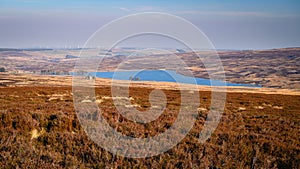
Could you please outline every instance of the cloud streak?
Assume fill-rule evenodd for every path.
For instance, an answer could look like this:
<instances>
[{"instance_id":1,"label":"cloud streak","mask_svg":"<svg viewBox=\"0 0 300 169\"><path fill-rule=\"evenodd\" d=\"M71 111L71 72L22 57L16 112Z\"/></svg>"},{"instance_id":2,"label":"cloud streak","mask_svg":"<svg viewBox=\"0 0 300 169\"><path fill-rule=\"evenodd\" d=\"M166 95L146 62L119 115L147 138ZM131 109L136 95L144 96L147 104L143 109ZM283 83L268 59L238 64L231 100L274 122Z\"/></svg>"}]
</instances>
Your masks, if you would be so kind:
<instances>
[{"instance_id":1,"label":"cloud streak","mask_svg":"<svg viewBox=\"0 0 300 169\"><path fill-rule=\"evenodd\" d=\"M119 7L119 9L126 12L130 12L131 10L125 7Z\"/></svg>"},{"instance_id":2,"label":"cloud streak","mask_svg":"<svg viewBox=\"0 0 300 169\"><path fill-rule=\"evenodd\" d=\"M155 6L138 6L130 8L126 7L118 7L119 10L127 12L153 12L164 11L161 7Z\"/></svg>"},{"instance_id":3,"label":"cloud streak","mask_svg":"<svg viewBox=\"0 0 300 169\"><path fill-rule=\"evenodd\" d=\"M294 17L300 17L299 15L295 15L279 14L281 15L269 13L264 12L248 11L211 11L192 10L187 10L185 11L178 11L174 12L177 14L181 14L198 15L203 15L218 16L222 16L239 17L255 17L272 18L277 18Z\"/></svg>"}]
</instances>

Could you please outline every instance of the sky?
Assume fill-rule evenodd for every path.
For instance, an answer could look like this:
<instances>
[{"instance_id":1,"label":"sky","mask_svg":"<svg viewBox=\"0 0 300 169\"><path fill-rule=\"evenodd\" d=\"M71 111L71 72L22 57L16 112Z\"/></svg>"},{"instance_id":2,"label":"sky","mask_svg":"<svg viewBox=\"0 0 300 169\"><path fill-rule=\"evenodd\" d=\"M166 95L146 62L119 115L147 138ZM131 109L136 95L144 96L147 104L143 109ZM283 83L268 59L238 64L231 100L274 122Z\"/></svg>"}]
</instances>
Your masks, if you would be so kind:
<instances>
[{"instance_id":1,"label":"sky","mask_svg":"<svg viewBox=\"0 0 300 169\"><path fill-rule=\"evenodd\" d=\"M167 13L181 17L189 21L202 31L210 40L216 49L265 49L291 47L300 47L300 0L294 0L215 0L181 1L177 0L169 1L165 0L153 1L138 0L134 1L122 0L118 1L114 0L109 1L93 0L25 0L0 0L0 47L5 48L38 48L47 47L51 48L72 47L81 47L93 33L106 24L114 20L127 15L143 12L162 12ZM149 36L144 38L137 38L129 40L124 45L133 46L155 46L156 43L160 46L172 47L173 43L168 39L155 37L149 38Z\"/></svg>"}]
</instances>

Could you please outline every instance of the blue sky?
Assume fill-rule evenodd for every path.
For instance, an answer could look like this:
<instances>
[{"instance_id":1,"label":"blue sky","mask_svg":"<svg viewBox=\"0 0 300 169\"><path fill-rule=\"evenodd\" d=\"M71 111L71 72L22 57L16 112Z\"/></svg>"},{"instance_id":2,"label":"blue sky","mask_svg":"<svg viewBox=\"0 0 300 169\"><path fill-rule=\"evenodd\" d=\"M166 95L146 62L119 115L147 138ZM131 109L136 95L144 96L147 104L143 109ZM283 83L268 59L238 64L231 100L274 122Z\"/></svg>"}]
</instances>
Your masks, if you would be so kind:
<instances>
[{"instance_id":1,"label":"blue sky","mask_svg":"<svg viewBox=\"0 0 300 169\"><path fill-rule=\"evenodd\" d=\"M0 47L63 47L83 45L88 38L98 29L105 24L113 20L123 16L140 12L165 12L185 18L194 24L208 36L217 49L259 49L300 46L300 0L243 0L229 0L225 1L221 0L183 1L146 1L142 0L132 1L124 0L120 1L78 0L67 0L63 1L55 0L0 0ZM134 46L141 43L131 41L130 45ZM159 40L152 37L152 44Z\"/></svg>"}]
</instances>

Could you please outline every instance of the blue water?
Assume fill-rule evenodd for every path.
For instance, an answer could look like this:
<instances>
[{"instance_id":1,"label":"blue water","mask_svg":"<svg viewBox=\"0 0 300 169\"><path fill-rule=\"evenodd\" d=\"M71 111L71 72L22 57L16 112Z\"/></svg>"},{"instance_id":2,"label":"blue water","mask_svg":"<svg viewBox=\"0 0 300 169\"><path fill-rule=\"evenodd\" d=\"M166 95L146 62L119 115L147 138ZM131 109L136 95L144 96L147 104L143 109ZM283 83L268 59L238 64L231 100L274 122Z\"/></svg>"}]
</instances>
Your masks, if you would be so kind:
<instances>
[{"instance_id":1,"label":"blue water","mask_svg":"<svg viewBox=\"0 0 300 169\"><path fill-rule=\"evenodd\" d=\"M248 84L239 84L226 82L218 80L213 80L201 78L195 78L178 74L174 71L168 70L143 70L141 71L128 71L106 72L101 72L89 73L89 75L95 76L101 78L106 78L120 80L128 80L132 79L138 81L146 81L167 82L175 82L180 83L193 84L209 86L234 86L255 87L260 87L260 86Z\"/></svg>"}]
</instances>

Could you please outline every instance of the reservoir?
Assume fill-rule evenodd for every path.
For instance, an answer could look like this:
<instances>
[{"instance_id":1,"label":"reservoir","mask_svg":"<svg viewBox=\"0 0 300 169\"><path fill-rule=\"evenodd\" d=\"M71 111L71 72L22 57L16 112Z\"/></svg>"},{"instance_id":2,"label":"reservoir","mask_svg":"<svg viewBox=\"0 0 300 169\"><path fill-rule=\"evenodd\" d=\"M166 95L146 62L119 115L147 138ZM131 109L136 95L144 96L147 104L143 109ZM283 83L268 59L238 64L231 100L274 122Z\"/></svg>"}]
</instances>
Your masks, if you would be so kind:
<instances>
[{"instance_id":1,"label":"reservoir","mask_svg":"<svg viewBox=\"0 0 300 169\"><path fill-rule=\"evenodd\" d=\"M208 86L233 86L254 87L261 87L257 85L247 84L241 84L231 83L223 81L210 79L199 78L186 76L179 74L174 71L170 70L131 70L129 71L120 71L112 72L114 71L106 72L101 72L89 73L90 75L95 76L101 78L106 78L120 80L146 81L165 82L172 82L190 84L194 84Z\"/></svg>"}]
</instances>

